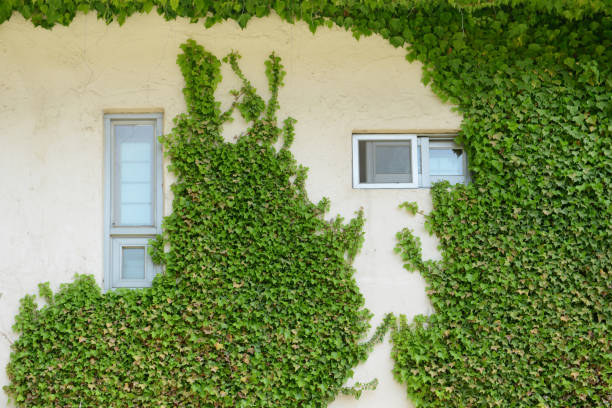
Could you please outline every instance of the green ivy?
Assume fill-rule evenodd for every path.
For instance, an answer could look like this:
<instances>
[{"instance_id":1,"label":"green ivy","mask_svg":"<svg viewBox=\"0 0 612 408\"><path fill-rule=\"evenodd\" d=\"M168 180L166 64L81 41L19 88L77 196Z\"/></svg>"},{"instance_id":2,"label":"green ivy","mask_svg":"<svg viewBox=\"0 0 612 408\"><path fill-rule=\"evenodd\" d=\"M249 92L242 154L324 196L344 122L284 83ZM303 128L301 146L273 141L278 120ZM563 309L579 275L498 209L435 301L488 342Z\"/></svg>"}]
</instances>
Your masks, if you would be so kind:
<instances>
[{"instance_id":1,"label":"green ivy","mask_svg":"<svg viewBox=\"0 0 612 408\"><path fill-rule=\"evenodd\" d=\"M3 0L0 4L0 23L10 19L14 11L18 12L38 26L50 28L57 24L69 25L79 12L95 11L98 17L109 23L116 20L119 24L123 24L127 18L135 13L148 13L155 9L168 20L184 17L189 18L193 23L204 19L206 27L228 19L235 20L241 27L245 27L251 18L268 16L272 10L285 20L291 22L302 20L309 24L313 31L322 24L332 22L351 29L362 34L378 33L387 38L396 37L390 41L396 44L403 38L402 26L415 10L435 10L440 6L450 5L456 10L468 12L482 10L495 10L507 5L534 13L543 13L561 16L571 20L579 20L585 17L599 14L612 15L610 0L408 0L120 0Z\"/></svg>"},{"instance_id":2,"label":"green ivy","mask_svg":"<svg viewBox=\"0 0 612 408\"><path fill-rule=\"evenodd\" d=\"M287 119L277 127L278 92L285 74L279 58L273 54L265 64L272 97L266 104L238 67L239 54L232 53L224 59L242 81L242 88L231 92L236 100L228 111L221 112L213 94L220 80L220 61L191 40L186 43L178 60L185 79L184 93L189 112L177 116L172 133L161 138L177 181L172 186L174 197L172 214L164 219L164 234L152 241L154 262L165 264L165 272L155 278L152 288L141 290L119 290L102 294L91 276L81 276L54 295L46 283L39 290L48 305L38 310L33 296L24 297L14 329L22 334L15 343L8 368L11 384L4 389L21 406L109 406L269 407L324 406L340 392L356 395L375 386L375 382L344 389L342 385L395 321L389 315L369 342L360 343L369 326L370 313L365 309L349 263L362 245L362 213L345 225L340 217L326 222L327 199L313 205L308 199L304 187L306 169L297 165L289 149L294 136L294 119ZM251 126L232 143L224 142L220 131L236 108ZM283 143L279 151L273 146L281 138Z\"/></svg>"},{"instance_id":3,"label":"green ivy","mask_svg":"<svg viewBox=\"0 0 612 408\"><path fill-rule=\"evenodd\" d=\"M407 267L424 275L435 314L407 323L404 317L393 334L395 373L418 407L604 407L612 405L611 317L612 211L612 8L608 0L393 0L187 0L123 1L98 0L8 1L0 3L0 23L17 11L37 25L69 24L78 11L93 10L108 22L155 9L167 19L187 17L208 27L230 18L244 28L251 18L266 16L273 10L287 22L305 21L314 32L319 25L336 25L351 30L356 38L377 33L397 47L406 47L408 59L423 62L423 80L444 100L452 101L464 117L460 138L468 153L473 182L467 186L436 185L432 190L434 210L426 219L426 226L441 239L442 261L422 261L419 241L408 229L399 233L398 250ZM288 149L294 133L290 119L279 129L273 119L277 104L274 85L272 100L265 104L237 67L237 54L226 58L243 83L233 107L254 124L235 144L224 144L218 132L229 114L220 112L211 94L219 80L218 59L190 44L180 61L187 84L185 94L190 114L179 117L174 133L164 140L180 182L175 187L174 215L166 220L165 235L157 241L156 259L165 263L167 271L150 290L101 294L90 278L81 277L54 296L43 286L50 305L38 311L32 297L25 297L15 328L22 333L11 358L9 392L25 406L67 405L86 397L144 405L155 396L156 407L194 399L205 405L321 405L334 397L355 363L363 359L370 343L357 345L365 330L367 317L343 254L354 256L360 242L361 215L347 225L322 221L326 203L309 204L303 189L305 171L293 162ZM272 84L283 81L274 55L267 63ZM308 282L314 289L306 297L298 282ZM286 143L279 152L271 147L278 136ZM423 216L413 204L404 205L411 214ZM343 392L357 393L370 383ZM195 304L186 293L199 293ZM201 64L189 64L197 53ZM238 198L252 193L254 200ZM383 326L394 325L391 316Z\"/></svg>"},{"instance_id":4,"label":"green ivy","mask_svg":"<svg viewBox=\"0 0 612 408\"><path fill-rule=\"evenodd\" d=\"M603 407L612 405L612 376L610 346L612 234L612 121L612 20L604 15L572 22L559 17L514 8L476 12L462 16L447 8L429 11L415 11L406 28L411 35L409 57L425 63L425 77L439 94L451 99L465 116L460 137L468 150L474 182L466 187L439 184L432 188L434 210L426 219L427 227L441 239L442 261L422 261L419 240L407 229L398 234L398 249L408 270L418 270L426 280L435 315L416 319L412 326L405 325L393 335L396 378L407 385L409 394L418 407L478 406L529 407ZM417 209L408 204L403 206L414 215Z\"/></svg>"}]
</instances>

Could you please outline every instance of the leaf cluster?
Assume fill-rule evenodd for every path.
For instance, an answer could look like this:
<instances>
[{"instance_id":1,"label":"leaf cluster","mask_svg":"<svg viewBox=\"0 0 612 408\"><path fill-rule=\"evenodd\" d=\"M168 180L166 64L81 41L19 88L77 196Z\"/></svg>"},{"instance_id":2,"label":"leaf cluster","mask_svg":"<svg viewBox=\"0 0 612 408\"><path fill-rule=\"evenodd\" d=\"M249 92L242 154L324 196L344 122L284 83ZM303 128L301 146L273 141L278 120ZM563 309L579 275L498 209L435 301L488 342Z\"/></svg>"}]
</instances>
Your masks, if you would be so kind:
<instances>
[{"instance_id":1,"label":"leaf cluster","mask_svg":"<svg viewBox=\"0 0 612 408\"><path fill-rule=\"evenodd\" d=\"M443 97L455 102L464 116L460 137L468 150L473 182L467 186L436 185L432 190L434 209L425 223L440 239L443 259L436 262L422 260L419 240L407 229L399 233L397 249L409 270L418 270L425 277L435 315L417 318L412 325L404 324L393 336L396 378L405 384L417 407L604 407L612 404L610 343L612 235L611 225L612 139L612 85L611 18L601 15L574 23L550 14L533 14L526 8L475 11L461 16L448 7L430 11L416 10L407 23L411 46L408 57L424 62L425 80ZM416 209L407 203L404 208L414 214Z\"/></svg>"},{"instance_id":2,"label":"leaf cluster","mask_svg":"<svg viewBox=\"0 0 612 408\"><path fill-rule=\"evenodd\" d=\"M244 29L251 18L268 16L273 11L289 23L298 20L306 21L314 32L318 26L333 23L368 34L374 32L382 35L386 38L390 35L397 37L392 43L396 44L403 35L402 31L396 28L403 25L404 18L409 17L415 9L426 10L433 10L439 7L451 7L456 11L470 13L474 11L497 9L510 6L527 10L531 12L551 14L570 20L579 20L599 14L612 15L612 9L608 0L422 0L204 0L3 0L0 4L0 24L11 18L14 12L18 12L35 25L50 28L57 24L69 25L78 13L95 12L99 18L109 23L116 21L121 25L134 13L149 13L154 9L168 21L180 17L188 18L193 22L204 21L207 27L229 19L234 20Z\"/></svg>"},{"instance_id":3,"label":"leaf cluster","mask_svg":"<svg viewBox=\"0 0 612 408\"><path fill-rule=\"evenodd\" d=\"M190 39L177 59L186 80L184 92L189 112L177 116L173 132L160 138L178 181L171 186L174 194L172 214L164 219L162 234L152 242L154 260L165 265L165 272L156 277L151 288L140 290L118 290L102 294L91 276L80 276L54 294L46 283L39 291L48 304L39 310L33 296L24 297L14 329L22 334L13 346L8 372L11 383L5 389L20 407L66 406L149 407L267 407L324 406L341 391L358 396L362 390L374 387L376 382L342 389L356 364L363 360L393 323L389 316L370 341L360 343L369 327L369 314L354 279L350 261L361 245L363 220L361 212L346 224L341 218L325 220L328 201L310 203L304 187L306 169L297 165L289 149L294 136L293 118L277 127L278 92L285 74L279 58L273 54L266 64L271 96L266 104L240 70L236 52L224 59L242 81L241 88L232 92L236 99L230 109L222 113L213 94L221 78L219 60ZM234 143L223 141L221 128L236 108L250 126Z\"/></svg>"}]
</instances>

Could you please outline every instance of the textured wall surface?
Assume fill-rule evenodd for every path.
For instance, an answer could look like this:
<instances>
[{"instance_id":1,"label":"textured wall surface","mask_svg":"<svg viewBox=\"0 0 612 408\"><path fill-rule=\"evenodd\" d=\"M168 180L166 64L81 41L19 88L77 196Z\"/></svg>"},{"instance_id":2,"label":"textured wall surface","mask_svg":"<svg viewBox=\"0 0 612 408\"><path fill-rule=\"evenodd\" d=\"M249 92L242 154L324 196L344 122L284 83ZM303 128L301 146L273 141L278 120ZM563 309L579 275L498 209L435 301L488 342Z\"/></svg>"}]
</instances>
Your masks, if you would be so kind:
<instances>
[{"instance_id":1,"label":"textured wall surface","mask_svg":"<svg viewBox=\"0 0 612 408\"><path fill-rule=\"evenodd\" d=\"M339 29L320 29L314 36L304 24L289 25L274 17L251 21L244 31L231 21L206 30L202 24L190 24L185 20L166 22L155 14L133 16L122 28L115 24L108 26L91 15L77 17L70 27L57 27L50 31L34 27L17 15L0 28L0 230L0 386L8 383L4 368L9 360L10 343L17 335L10 330L22 295L36 292L39 282L50 281L53 289L70 280L75 273L90 273L102 284L103 246L103 112L110 109L164 109L164 131L170 131L173 117L185 109L182 93L183 79L175 62L181 43L191 37L220 58L233 49L242 53L241 69L264 96L268 90L263 63L272 50L282 58L288 74L280 94L280 119L290 115L298 120L293 150L298 162L310 168L306 187L313 202L325 196L331 199L330 217L339 214L347 218L363 206L366 219L364 248L355 261L356 277L369 309L375 314L372 324L377 325L386 311L412 315L431 312L422 278L403 269L399 257L394 254L395 233L405 226L413 228L422 239L425 258L437 258L436 240L425 233L422 216L411 217L396 207L403 201L417 201L421 209L431 210L429 190L352 190L351 134L356 129L458 129L461 118L420 83L421 65L405 62L405 52L374 36L356 41L351 34ZM379 345L366 363L356 369L354 380L364 382L376 377L381 381L377 390L364 393L359 401L340 396L331 407L410 407L402 387L393 380L389 343ZM224 106L229 106L228 90L238 83L224 66L224 80L217 93ZM244 129L244 124L239 118L224 129L228 140ZM171 196L166 191L165 209L170 210ZM0 391L0 406L7 406L6 396ZM168 192L172 177L165 174L165 188Z\"/></svg>"}]
</instances>

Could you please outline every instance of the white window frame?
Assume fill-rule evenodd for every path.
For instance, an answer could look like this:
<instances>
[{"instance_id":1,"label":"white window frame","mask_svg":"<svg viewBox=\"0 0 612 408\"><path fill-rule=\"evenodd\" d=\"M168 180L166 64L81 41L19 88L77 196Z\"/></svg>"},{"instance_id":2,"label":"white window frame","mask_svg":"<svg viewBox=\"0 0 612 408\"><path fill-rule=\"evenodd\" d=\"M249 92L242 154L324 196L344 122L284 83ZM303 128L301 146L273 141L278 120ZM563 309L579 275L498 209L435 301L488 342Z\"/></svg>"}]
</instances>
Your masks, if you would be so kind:
<instances>
[{"instance_id":1,"label":"white window frame","mask_svg":"<svg viewBox=\"0 0 612 408\"><path fill-rule=\"evenodd\" d=\"M403 134L398 133L390 134L353 133L352 137L353 177L353 188L358 189L403 189L430 188L433 180L433 182L444 180L446 176L431 176L429 170L429 160L430 142L441 147L459 149L463 150L463 164L464 176L447 176L450 178L456 178L463 177L463 184L469 183L470 177L465 149L454 141L456 134L415 134L411 133ZM366 183L360 181L360 162L359 145L359 141L404 141L411 140L411 146L417 147L411 151L412 169L412 174L417 175L413 179L413 183L390 182Z\"/></svg>"},{"instance_id":2,"label":"white window frame","mask_svg":"<svg viewBox=\"0 0 612 408\"><path fill-rule=\"evenodd\" d=\"M110 277L111 287L106 289L125 288L138 288L149 287L154 277L159 271L159 265L154 265L150 257L146 253L149 247L148 240L152 237L112 237L111 242L111 275ZM145 251L145 275L144 279L121 279L121 271L123 248L136 248L144 247Z\"/></svg>"},{"instance_id":3,"label":"white window frame","mask_svg":"<svg viewBox=\"0 0 612 408\"><path fill-rule=\"evenodd\" d=\"M395 189L418 188L417 140L417 134L353 134L352 144L353 160L353 188L360 189ZM359 152L359 142L368 141L374 142L381 141L410 141L411 145L411 170L413 181L409 183L401 182L387 182L367 183L360 181L360 162L365 158L361 158Z\"/></svg>"},{"instance_id":4,"label":"white window frame","mask_svg":"<svg viewBox=\"0 0 612 408\"><path fill-rule=\"evenodd\" d=\"M104 290L110 290L120 288L141 288L150 286L155 275L161 271L161 266L153 264L148 253L148 241L162 232L161 226L163 215L163 180L162 149L158 139L162 135L163 113L142 113L134 114L130 113L120 114L104 114L105 151L104 155ZM113 224L116 195L114 191L115 150L113 124L150 124L154 126L153 196L154 200L153 211L153 225L141 226L121 226ZM122 247L145 247L145 279L121 279Z\"/></svg>"}]
</instances>

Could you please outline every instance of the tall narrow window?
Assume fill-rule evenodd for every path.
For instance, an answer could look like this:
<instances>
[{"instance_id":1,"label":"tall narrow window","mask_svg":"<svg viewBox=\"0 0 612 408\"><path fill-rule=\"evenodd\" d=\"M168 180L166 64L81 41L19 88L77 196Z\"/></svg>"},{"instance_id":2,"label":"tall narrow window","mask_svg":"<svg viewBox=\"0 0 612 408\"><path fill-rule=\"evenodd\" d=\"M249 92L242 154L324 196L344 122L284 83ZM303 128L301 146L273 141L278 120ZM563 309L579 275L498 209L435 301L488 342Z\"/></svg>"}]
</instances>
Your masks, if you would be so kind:
<instances>
[{"instance_id":1,"label":"tall narrow window","mask_svg":"<svg viewBox=\"0 0 612 408\"><path fill-rule=\"evenodd\" d=\"M105 130L105 274L104 280L106 290L120 287L137 288L150 286L153 278L160 271L158 266L153 265L147 251L148 241L161 231L161 224L163 203L162 170L162 158L161 147L158 141L162 128L162 113L156 114L108 114L104 116Z\"/></svg>"}]
</instances>

